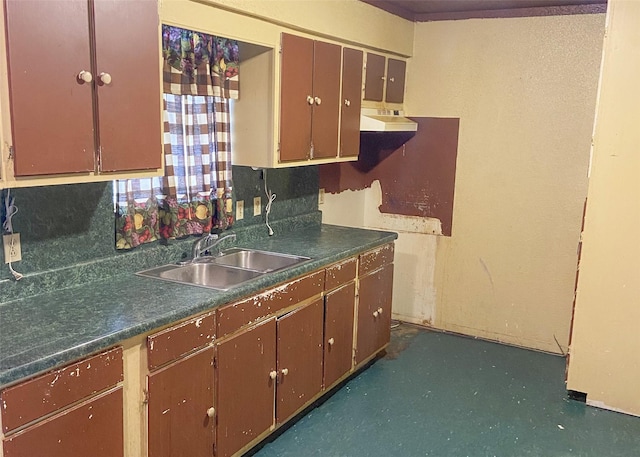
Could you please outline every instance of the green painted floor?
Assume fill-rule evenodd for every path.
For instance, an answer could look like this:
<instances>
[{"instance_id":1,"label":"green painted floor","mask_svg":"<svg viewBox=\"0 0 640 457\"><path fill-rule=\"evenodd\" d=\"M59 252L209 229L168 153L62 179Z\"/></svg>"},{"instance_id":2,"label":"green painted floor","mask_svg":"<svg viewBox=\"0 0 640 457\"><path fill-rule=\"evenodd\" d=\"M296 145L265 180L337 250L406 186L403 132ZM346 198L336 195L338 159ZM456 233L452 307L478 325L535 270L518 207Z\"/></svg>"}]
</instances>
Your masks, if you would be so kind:
<instances>
[{"instance_id":1,"label":"green painted floor","mask_svg":"<svg viewBox=\"0 0 640 457\"><path fill-rule=\"evenodd\" d=\"M329 457L426 456L540 456L544 457L567 456L640 456L640 418L597 409L567 398L564 383L565 358L457 336L420 330L406 324L394 330L388 354L358 376L352 379L337 393L255 454L259 457L294 457L317 456Z\"/></svg>"}]
</instances>

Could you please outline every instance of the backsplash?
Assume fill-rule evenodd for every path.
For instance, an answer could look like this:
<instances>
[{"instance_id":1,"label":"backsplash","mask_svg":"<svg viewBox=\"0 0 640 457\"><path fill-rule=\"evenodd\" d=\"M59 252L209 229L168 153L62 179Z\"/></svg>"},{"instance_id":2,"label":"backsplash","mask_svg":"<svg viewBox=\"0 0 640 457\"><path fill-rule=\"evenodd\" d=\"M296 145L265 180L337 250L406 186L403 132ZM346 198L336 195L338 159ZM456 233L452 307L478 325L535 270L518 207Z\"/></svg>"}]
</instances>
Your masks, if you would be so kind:
<instances>
[{"instance_id":1,"label":"backsplash","mask_svg":"<svg viewBox=\"0 0 640 457\"><path fill-rule=\"evenodd\" d=\"M19 210L13 219L14 232L20 233L22 249L22 261L14 263L12 267L26 276L19 283L15 282L6 263L0 271L0 302L35 294L58 287L114 275L123 271L136 271L149 265L177 260L190 250L194 238L172 241L167 245L152 243L124 253L115 251L114 219L111 182L13 189L11 193ZM277 195L269 218L278 236L301 224L321 224L321 214L318 210L318 166L267 170L268 187ZM266 200L261 170L233 166L234 200L245 200L245 218L235 222L232 230L238 233L238 239L268 236L267 229L264 225L264 207ZM262 202L262 215L253 217L253 199L260 195Z\"/></svg>"}]
</instances>

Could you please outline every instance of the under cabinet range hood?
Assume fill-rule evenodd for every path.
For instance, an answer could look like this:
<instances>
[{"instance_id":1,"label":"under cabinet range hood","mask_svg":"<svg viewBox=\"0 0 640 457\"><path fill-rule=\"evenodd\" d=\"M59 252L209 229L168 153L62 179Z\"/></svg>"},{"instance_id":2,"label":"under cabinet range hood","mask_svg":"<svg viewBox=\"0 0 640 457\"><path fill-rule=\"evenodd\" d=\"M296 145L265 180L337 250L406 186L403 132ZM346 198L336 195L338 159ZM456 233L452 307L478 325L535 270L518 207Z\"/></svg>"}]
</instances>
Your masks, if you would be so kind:
<instances>
[{"instance_id":1,"label":"under cabinet range hood","mask_svg":"<svg viewBox=\"0 0 640 457\"><path fill-rule=\"evenodd\" d=\"M361 132L413 132L417 131L417 123L403 116L403 111L397 110L366 108L362 108L361 112L360 129Z\"/></svg>"}]
</instances>

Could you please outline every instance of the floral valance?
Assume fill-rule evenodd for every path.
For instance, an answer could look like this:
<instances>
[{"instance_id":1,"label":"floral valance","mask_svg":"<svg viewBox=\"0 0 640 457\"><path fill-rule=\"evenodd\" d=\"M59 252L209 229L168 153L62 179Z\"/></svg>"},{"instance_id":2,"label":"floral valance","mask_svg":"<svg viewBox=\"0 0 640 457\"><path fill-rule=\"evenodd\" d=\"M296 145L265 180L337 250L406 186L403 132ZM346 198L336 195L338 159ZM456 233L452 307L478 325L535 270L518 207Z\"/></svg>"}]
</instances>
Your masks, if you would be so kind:
<instances>
[{"instance_id":1,"label":"floral valance","mask_svg":"<svg viewBox=\"0 0 640 457\"><path fill-rule=\"evenodd\" d=\"M164 92L176 95L204 95L235 99L239 98L239 49L237 41L171 26L162 25L164 69Z\"/></svg>"}]
</instances>

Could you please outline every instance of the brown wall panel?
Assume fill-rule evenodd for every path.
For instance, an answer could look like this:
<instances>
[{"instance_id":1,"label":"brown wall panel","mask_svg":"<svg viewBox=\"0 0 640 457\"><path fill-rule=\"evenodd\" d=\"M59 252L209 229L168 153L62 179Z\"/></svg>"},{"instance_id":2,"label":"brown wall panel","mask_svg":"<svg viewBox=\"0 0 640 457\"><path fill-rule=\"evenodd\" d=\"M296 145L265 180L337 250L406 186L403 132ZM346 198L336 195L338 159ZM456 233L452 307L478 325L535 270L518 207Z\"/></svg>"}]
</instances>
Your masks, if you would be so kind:
<instances>
[{"instance_id":1,"label":"brown wall panel","mask_svg":"<svg viewBox=\"0 0 640 457\"><path fill-rule=\"evenodd\" d=\"M443 235L452 236L453 208L459 126L460 120L456 118L422 118L411 118L418 123L418 129L415 135L405 133L365 134L361 136L360 154L357 162L320 165L320 187L331 193L338 193L347 190L357 190L369 187L374 180L379 180L382 188L382 204L380 208L381 213L437 218L441 221Z\"/></svg>"}]
</instances>

